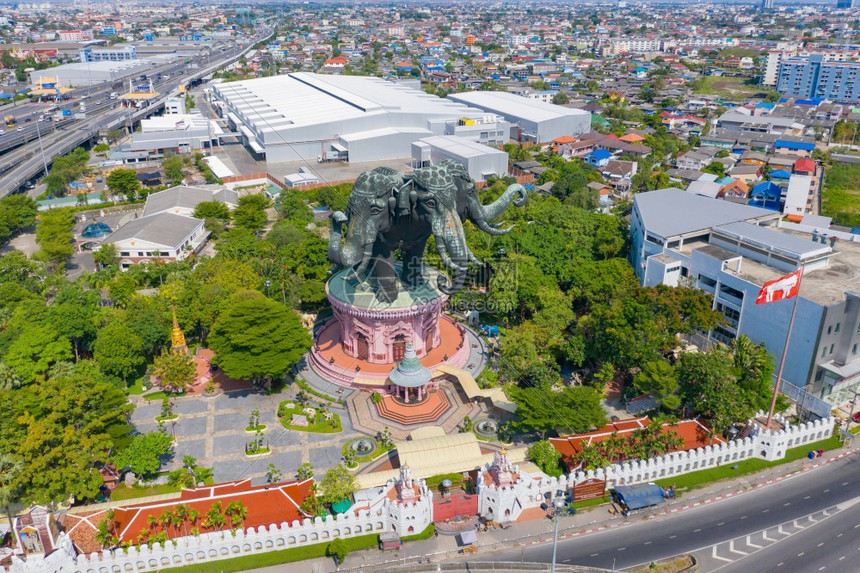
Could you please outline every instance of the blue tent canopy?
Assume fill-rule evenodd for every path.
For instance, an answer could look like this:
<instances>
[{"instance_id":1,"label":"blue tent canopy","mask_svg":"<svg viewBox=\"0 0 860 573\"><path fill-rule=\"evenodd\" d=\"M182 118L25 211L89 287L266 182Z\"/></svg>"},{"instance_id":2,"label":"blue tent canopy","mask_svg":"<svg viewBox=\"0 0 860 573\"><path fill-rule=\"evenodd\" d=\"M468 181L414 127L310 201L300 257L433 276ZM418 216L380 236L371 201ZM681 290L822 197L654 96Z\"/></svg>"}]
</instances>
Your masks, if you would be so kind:
<instances>
[{"instance_id":1,"label":"blue tent canopy","mask_svg":"<svg viewBox=\"0 0 860 573\"><path fill-rule=\"evenodd\" d=\"M658 486L654 484L642 484L644 485L618 486L615 489L616 493L620 500L626 505L629 510L633 510L656 505L664 501L663 494L663 490Z\"/></svg>"}]
</instances>

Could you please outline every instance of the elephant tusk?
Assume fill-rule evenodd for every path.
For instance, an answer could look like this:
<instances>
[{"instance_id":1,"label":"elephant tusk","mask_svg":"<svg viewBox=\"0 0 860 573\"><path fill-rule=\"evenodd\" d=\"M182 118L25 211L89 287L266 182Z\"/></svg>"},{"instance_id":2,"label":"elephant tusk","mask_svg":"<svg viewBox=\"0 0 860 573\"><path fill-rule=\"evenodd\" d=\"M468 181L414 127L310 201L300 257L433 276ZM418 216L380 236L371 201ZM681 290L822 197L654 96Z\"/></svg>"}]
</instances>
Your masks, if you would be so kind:
<instances>
[{"instance_id":1,"label":"elephant tusk","mask_svg":"<svg viewBox=\"0 0 860 573\"><path fill-rule=\"evenodd\" d=\"M500 229L493 225L488 223L482 219L478 219L475 223L478 228L483 231L491 235L498 236L506 234L514 227L512 226L505 229Z\"/></svg>"}]
</instances>

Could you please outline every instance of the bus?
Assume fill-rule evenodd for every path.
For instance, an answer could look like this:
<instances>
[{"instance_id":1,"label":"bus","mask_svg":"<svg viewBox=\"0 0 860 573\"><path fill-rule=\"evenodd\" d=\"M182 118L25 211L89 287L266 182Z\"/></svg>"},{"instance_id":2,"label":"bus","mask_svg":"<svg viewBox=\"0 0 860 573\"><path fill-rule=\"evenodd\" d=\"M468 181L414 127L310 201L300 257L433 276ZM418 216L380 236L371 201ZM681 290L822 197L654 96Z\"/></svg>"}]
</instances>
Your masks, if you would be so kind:
<instances>
[{"instance_id":1,"label":"bus","mask_svg":"<svg viewBox=\"0 0 860 573\"><path fill-rule=\"evenodd\" d=\"M14 115L8 115L4 117L7 128L12 128L16 126L16 119Z\"/></svg>"}]
</instances>

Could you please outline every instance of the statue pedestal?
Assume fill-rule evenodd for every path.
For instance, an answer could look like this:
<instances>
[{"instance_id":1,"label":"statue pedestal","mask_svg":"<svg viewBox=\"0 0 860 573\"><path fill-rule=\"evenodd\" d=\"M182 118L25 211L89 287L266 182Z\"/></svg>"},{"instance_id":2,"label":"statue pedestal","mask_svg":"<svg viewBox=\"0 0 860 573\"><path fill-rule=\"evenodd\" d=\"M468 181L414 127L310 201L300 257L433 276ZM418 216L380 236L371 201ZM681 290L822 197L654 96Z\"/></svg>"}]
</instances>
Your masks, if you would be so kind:
<instances>
[{"instance_id":1,"label":"statue pedestal","mask_svg":"<svg viewBox=\"0 0 860 573\"><path fill-rule=\"evenodd\" d=\"M350 386L368 386L384 389L389 372L403 356L407 345L411 342L421 363L430 369L443 363L461 367L469 358L463 327L441 314L449 297L436 289L439 272L432 269L425 269L426 284L408 291L398 282L398 297L389 304L377 300L374 292L362 283L346 279L347 269L336 274L327 282L326 289L335 317L316 333L314 345L310 353L310 364L318 374L331 381Z\"/></svg>"}]
</instances>

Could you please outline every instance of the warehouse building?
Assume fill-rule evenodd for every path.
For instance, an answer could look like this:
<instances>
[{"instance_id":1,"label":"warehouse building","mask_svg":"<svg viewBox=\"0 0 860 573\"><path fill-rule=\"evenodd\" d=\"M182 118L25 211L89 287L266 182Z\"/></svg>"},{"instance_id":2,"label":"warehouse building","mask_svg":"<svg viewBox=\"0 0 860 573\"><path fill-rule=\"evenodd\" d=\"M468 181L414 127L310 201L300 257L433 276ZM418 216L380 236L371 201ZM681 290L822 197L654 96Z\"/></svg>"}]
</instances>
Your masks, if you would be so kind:
<instances>
[{"instance_id":1,"label":"warehouse building","mask_svg":"<svg viewBox=\"0 0 860 573\"><path fill-rule=\"evenodd\" d=\"M511 138L525 142L547 143L565 135L576 137L590 131L591 114L584 110L569 108L539 101L504 92L489 91L485 92L477 91L464 93L451 94L447 98L453 101L499 115L513 125Z\"/></svg>"},{"instance_id":2,"label":"warehouse building","mask_svg":"<svg viewBox=\"0 0 860 573\"><path fill-rule=\"evenodd\" d=\"M231 131L240 133L244 143L271 162L348 160L352 163L411 157L411 144L425 137L460 131L472 138L506 142L508 129L501 118L488 119L487 113L464 104L430 95L413 87L373 77L316 74L302 72L265 78L212 85L212 94L222 115L228 119Z\"/></svg>"},{"instance_id":3,"label":"warehouse building","mask_svg":"<svg viewBox=\"0 0 860 573\"><path fill-rule=\"evenodd\" d=\"M462 165L466 168L471 178L477 181L484 181L491 176L503 176L507 173L508 163L508 154L500 150L456 136L430 136L422 139L412 144L413 167L417 168L435 165L446 160L452 160Z\"/></svg>"},{"instance_id":4,"label":"warehouse building","mask_svg":"<svg viewBox=\"0 0 860 573\"><path fill-rule=\"evenodd\" d=\"M43 75L49 75L61 85L73 88L112 82L126 78L148 73L153 67L172 61L176 56L164 56L157 58L139 59L120 61L102 61L66 64L50 68L50 70L38 70L29 73L30 84L37 84Z\"/></svg>"}]
</instances>

